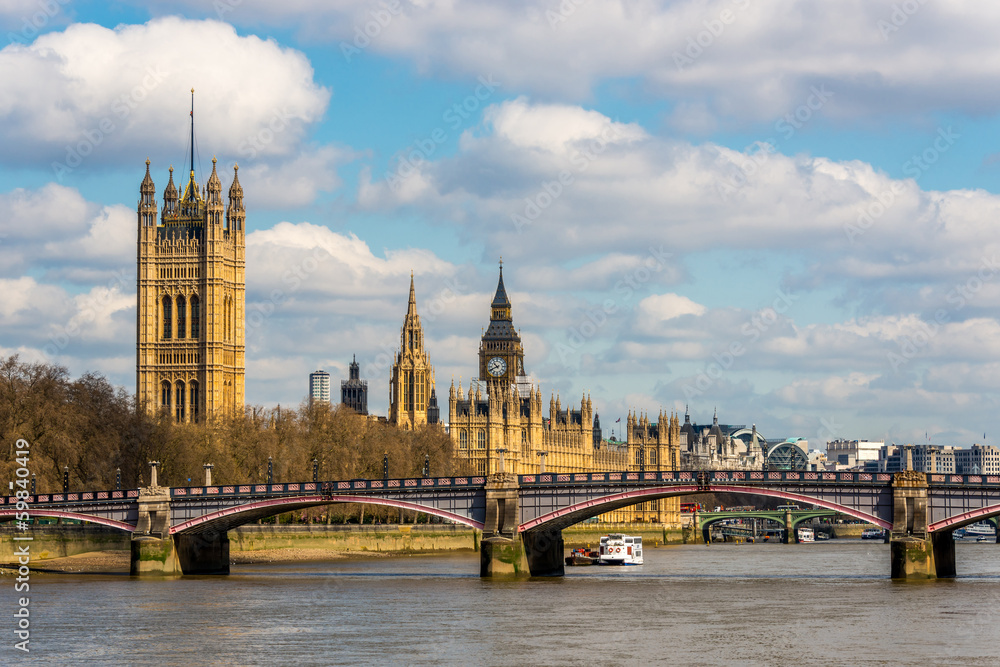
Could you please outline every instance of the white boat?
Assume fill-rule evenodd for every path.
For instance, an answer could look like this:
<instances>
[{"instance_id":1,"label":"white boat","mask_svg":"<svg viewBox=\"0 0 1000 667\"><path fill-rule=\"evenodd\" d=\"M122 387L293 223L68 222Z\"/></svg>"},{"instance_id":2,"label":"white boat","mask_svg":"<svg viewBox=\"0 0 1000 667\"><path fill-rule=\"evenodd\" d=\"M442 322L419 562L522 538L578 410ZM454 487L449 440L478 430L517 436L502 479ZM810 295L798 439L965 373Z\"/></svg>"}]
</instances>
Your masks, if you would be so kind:
<instances>
[{"instance_id":1,"label":"white boat","mask_svg":"<svg viewBox=\"0 0 1000 667\"><path fill-rule=\"evenodd\" d=\"M968 538L991 537L995 536L996 532L992 525L984 522L977 523L965 526L964 536Z\"/></svg>"},{"instance_id":2,"label":"white boat","mask_svg":"<svg viewBox=\"0 0 1000 667\"><path fill-rule=\"evenodd\" d=\"M600 538L599 555L598 563L602 565L643 565L642 542L642 537L619 534L610 534Z\"/></svg>"},{"instance_id":3,"label":"white boat","mask_svg":"<svg viewBox=\"0 0 1000 667\"><path fill-rule=\"evenodd\" d=\"M879 528L865 528L862 532L861 539L865 540L874 539L884 539L884 533L883 529Z\"/></svg>"},{"instance_id":4,"label":"white boat","mask_svg":"<svg viewBox=\"0 0 1000 667\"><path fill-rule=\"evenodd\" d=\"M815 541L815 534L812 528L797 528L797 537L799 543L810 543Z\"/></svg>"}]
</instances>

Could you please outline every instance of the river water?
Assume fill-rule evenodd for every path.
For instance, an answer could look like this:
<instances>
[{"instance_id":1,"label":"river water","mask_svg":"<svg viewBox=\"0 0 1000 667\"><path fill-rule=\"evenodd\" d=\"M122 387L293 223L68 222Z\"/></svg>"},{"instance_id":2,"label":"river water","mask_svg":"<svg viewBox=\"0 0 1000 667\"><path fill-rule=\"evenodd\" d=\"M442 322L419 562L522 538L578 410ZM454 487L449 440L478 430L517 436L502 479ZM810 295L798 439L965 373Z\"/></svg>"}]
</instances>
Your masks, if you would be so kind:
<instances>
[{"instance_id":1,"label":"river water","mask_svg":"<svg viewBox=\"0 0 1000 667\"><path fill-rule=\"evenodd\" d=\"M170 581L134 580L125 575L31 575L31 654L12 650L9 629L0 664L87 664L350 665L363 664L433 665L442 664L523 665L759 664L766 665L1000 664L1000 544L957 543L958 578L920 583L890 582L888 545L857 540L836 540L812 545L726 544L647 547L643 567L569 567L565 578L511 582L481 581L476 554L401 557L307 563L234 566L229 577L187 577ZM3 582L8 609L15 606L11 580Z\"/></svg>"}]
</instances>

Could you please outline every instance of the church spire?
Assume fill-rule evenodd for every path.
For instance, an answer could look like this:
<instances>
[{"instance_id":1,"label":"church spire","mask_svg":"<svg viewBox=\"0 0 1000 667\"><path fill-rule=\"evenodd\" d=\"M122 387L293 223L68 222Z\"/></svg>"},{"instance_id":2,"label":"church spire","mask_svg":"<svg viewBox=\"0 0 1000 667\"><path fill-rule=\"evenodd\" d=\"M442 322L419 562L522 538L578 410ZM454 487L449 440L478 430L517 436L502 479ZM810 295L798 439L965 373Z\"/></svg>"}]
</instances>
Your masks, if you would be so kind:
<instances>
[{"instance_id":1,"label":"church spire","mask_svg":"<svg viewBox=\"0 0 1000 667\"><path fill-rule=\"evenodd\" d=\"M414 281L414 274L411 269L411 279L409 293L409 298L407 316L407 320L416 316L416 303Z\"/></svg>"}]
</instances>

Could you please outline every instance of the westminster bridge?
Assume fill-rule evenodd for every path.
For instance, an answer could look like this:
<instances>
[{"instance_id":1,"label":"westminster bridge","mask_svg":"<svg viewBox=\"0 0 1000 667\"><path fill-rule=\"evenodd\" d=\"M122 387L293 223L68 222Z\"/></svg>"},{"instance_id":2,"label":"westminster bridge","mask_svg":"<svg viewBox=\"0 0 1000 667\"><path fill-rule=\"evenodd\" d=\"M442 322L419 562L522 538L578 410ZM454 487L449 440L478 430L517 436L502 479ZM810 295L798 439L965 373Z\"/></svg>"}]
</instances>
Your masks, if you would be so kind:
<instances>
[{"instance_id":1,"label":"westminster bridge","mask_svg":"<svg viewBox=\"0 0 1000 667\"><path fill-rule=\"evenodd\" d=\"M607 512L648 501L702 493L758 495L829 509L890 530L892 578L954 577L955 555L952 530L1000 515L1000 475L928 475L911 471L896 473L761 471L663 471L474 476L225 485L168 488L155 485L155 468L150 487L127 490L67 492L2 497L0 521L23 521L28 518L54 517L80 520L117 528L132 535L132 575L221 574L229 573L229 529L285 512L334 503L357 503L387 506L433 515L481 530L481 575L487 577L524 576L560 576L564 574L562 529Z\"/></svg>"}]
</instances>

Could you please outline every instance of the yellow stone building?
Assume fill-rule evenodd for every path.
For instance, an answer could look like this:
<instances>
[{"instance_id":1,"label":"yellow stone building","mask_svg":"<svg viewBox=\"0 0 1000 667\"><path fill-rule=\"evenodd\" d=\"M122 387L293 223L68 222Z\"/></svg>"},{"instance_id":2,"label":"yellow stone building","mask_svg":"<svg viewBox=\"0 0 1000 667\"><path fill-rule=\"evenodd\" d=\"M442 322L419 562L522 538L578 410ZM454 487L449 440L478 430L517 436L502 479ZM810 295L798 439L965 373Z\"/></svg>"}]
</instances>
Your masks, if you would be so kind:
<instances>
[{"instance_id":1,"label":"yellow stone building","mask_svg":"<svg viewBox=\"0 0 1000 667\"><path fill-rule=\"evenodd\" d=\"M424 336L417 311L413 276L411 271L411 278L408 307L401 333L401 346L391 370L390 385L390 398L389 423L404 429L411 430L425 425L438 423L438 410L435 390L434 371L424 347Z\"/></svg>"},{"instance_id":2,"label":"yellow stone building","mask_svg":"<svg viewBox=\"0 0 1000 667\"><path fill-rule=\"evenodd\" d=\"M678 416L661 414L655 425L647 417L629 414L626 429L627 443L608 442L603 439L599 420L589 396L582 396L578 409L562 406L559 397L550 396L548 416L544 417L541 391L525 373L524 352L520 336L513 326L510 301L505 289L501 264L498 286L490 308L490 322L482 337L479 352L479 378L471 381L467 395L460 380L457 387L452 383L449 394L449 430L455 458L473 472L486 475L502 471L515 474L553 473L676 470L679 459L680 425ZM604 521L650 521L679 525L679 500L663 499L602 515Z\"/></svg>"},{"instance_id":3,"label":"yellow stone building","mask_svg":"<svg viewBox=\"0 0 1000 667\"><path fill-rule=\"evenodd\" d=\"M199 193L192 158L191 172L182 196L178 196L171 166L159 220L149 159L141 186L138 207L137 276L137 400L150 411L166 410L178 421L197 421L206 417L242 410L244 404L245 348L245 211L236 168L225 206L215 158L206 188Z\"/></svg>"}]
</instances>

